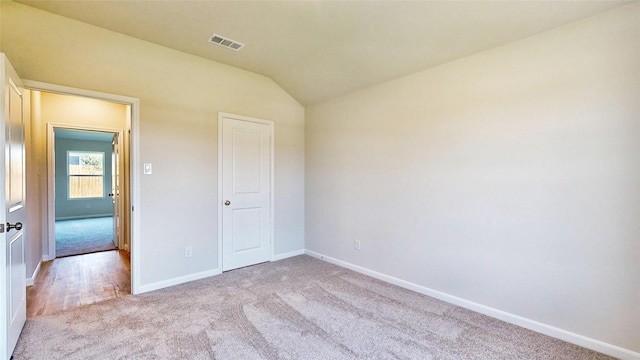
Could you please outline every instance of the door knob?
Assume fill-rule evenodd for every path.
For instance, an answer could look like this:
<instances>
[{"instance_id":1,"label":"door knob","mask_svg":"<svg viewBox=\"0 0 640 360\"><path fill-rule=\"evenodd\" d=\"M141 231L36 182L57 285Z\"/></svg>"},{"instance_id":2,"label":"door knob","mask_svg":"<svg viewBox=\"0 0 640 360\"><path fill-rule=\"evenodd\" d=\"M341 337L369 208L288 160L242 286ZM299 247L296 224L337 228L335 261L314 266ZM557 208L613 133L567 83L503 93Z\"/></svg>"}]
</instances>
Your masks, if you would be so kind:
<instances>
[{"instance_id":1,"label":"door knob","mask_svg":"<svg viewBox=\"0 0 640 360\"><path fill-rule=\"evenodd\" d=\"M11 230L11 229L15 229L18 231L19 231L23 228L23 224L20 222L15 223L17 224L11 224L7 222L7 232Z\"/></svg>"},{"instance_id":2,"label":"door knob","mask_svg":"<svg viewBox=\"0 0 640 360\"><path fill-rule=\"evenodd\" d=\"M224 204L227 206L228 206L232 203L228 200L226 200Z\"/></svg>"}]
</instances>

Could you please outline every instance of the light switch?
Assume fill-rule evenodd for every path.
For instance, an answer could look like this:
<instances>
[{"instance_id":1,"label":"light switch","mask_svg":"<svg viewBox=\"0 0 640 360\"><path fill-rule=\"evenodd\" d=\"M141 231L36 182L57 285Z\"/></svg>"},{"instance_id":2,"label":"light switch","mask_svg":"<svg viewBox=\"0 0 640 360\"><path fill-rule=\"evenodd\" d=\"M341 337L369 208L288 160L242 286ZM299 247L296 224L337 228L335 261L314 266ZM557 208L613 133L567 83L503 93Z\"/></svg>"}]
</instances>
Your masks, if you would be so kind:
<instances>
[{"instance_id":1,"label":"light switch","mask_svg":"<svg viewBox=\"0 0 640 360\"><path fill-rule=\"evenodd\" d=\"M144 163L144 174L152 174L152 164L150 163Z\"/></svg>"}]
</instances>

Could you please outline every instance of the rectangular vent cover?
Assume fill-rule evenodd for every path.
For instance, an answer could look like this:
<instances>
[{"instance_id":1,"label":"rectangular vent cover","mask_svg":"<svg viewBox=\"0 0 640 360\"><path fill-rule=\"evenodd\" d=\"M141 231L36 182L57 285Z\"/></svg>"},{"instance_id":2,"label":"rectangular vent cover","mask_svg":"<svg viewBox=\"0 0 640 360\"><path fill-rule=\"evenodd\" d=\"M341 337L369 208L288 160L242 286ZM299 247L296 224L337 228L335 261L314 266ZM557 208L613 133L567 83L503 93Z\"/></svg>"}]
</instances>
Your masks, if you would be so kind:
<instances>
[{"instance_id":1,"label":"rectangular vent cover","mask_svg":"<svg viewBox=\"0 0 640 360\"><path fill-rule=\"evenodd\" d=\"M209 39L208 42L217 45L236 51L239 51L243 46L244 48L244 44L228 38L217 34L213 34Z\"/></svg>"}]
</instances>

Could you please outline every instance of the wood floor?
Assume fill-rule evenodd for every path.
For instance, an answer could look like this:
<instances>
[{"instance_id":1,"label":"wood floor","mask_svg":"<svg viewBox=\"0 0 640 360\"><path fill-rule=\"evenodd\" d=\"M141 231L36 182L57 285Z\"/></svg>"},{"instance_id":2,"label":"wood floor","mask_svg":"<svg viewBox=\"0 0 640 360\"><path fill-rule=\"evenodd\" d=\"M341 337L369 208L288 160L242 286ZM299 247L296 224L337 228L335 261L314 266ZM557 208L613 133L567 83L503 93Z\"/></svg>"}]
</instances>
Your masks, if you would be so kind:
<instances>
[{"instance_id":1,"label":"wood floor","mask_svg":"<svg viewBox=\"0 0 640 360\"><path fill-rule=\"evenodd\" d=\"M130 263L129 252L114 250L82 255L59 258L43 263L33 285L27 289L27 318L43 315L51 314L74 308L123 296L130 294Z\"/></svg>"}]
</instances>

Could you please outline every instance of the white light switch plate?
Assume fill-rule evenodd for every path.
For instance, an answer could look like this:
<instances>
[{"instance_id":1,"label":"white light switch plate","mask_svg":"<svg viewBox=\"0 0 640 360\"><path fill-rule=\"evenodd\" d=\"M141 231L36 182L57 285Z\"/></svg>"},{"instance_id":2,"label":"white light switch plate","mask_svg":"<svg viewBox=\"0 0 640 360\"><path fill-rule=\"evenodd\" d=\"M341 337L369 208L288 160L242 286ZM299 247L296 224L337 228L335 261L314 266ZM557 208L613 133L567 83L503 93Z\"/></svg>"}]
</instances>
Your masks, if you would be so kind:
<instances>
[{"instance_id":1,"label":"white light switch plate","mask_svg":"<svg viewBox=\"0 0 640 360\"><path fill-rule=\"evenodd\" d=\"M152 174L152 164L150 163L144 163L144 174Z\"/></svg>"}]
</instances>

